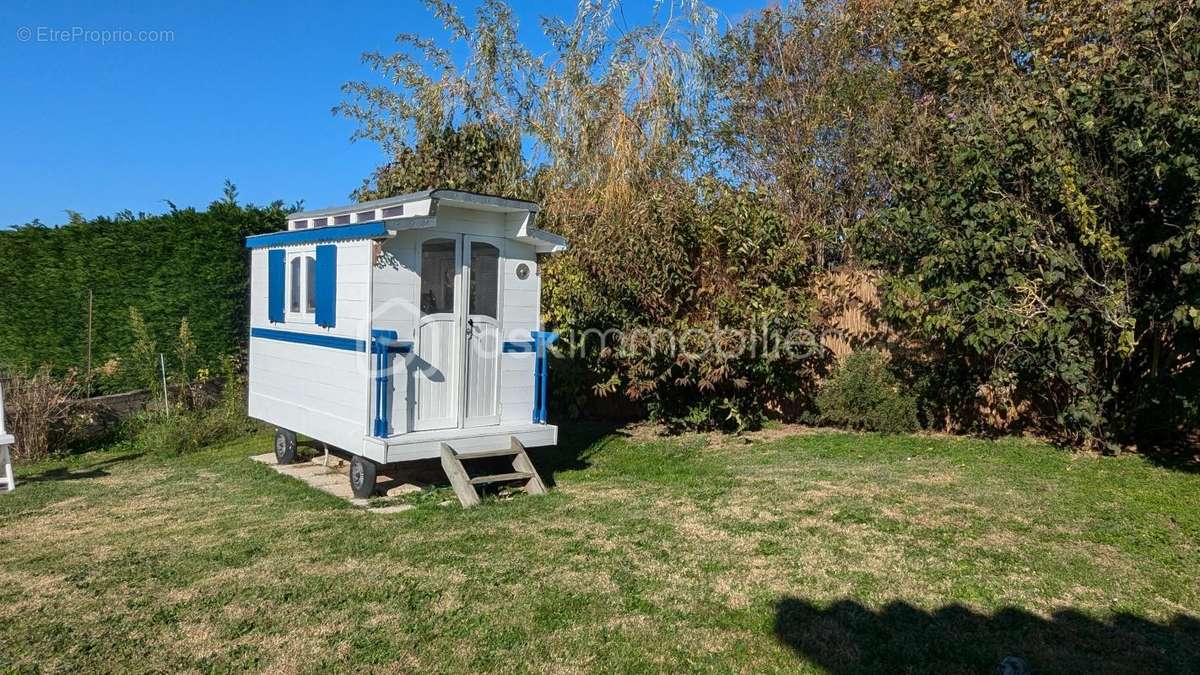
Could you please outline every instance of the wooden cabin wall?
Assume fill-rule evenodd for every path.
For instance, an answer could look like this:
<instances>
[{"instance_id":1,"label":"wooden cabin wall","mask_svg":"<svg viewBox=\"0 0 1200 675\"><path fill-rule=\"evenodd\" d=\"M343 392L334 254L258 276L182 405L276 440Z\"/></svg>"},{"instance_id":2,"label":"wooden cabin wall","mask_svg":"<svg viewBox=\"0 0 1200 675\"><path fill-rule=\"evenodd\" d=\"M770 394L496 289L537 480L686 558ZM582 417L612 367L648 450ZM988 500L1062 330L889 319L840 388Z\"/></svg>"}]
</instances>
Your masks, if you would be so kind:
<instances>
[{"instance_id":1,"label":"wooden cabin wall","mask_svg":"<svg viewBox=\"0 0 1200 675\"><path fill-rule=\"evenodd\" d=\"M501 336L504 341L526 342L531 340L530 333L539 329L540 272L533 247L519 242L507 240L504 249L504 258L500 271L502 282ZM534 373L535 355L530 352L501 353L500 374L500 414L502 423L522 423L531 421L534 407ZM531 269L528 277L522 280L517 277L516 268L524 263Z\"/></svg>"},{"instance_id":2,"label":"wooden cabin wall","mask_svg":"<svg viewBox=\"0 0 1200 675\"><path fill-rule=\"evenodd\" d=\"M417 271L417 251L418 239L428 234L430 230L419 230L410 232L400 232L393 238L376 245L373 270L374 286L372 299L375 330L395 330L399 340L413 340L416 323L419 317L418 293L419 289L419 277Z\"/></svg>"},{"instance_id":3,"label":"wooden cabin wall","mask_svg":"<svg viewBox=\"0 0 1200 675\"><path fill-rule=\"evenodd\" d=\"M380 246L375 256L373 309L375 329L395 330L400 340L416 340L415 330L419 316L419 246L425 239L441 235L467 234L501 239L508 224L504 214L442 206L438 213L438 229L401 232ZM501 282L500 321L502 341L530 342L531 332L539 329L540 277L534 247L508 239L495 242L500 245L502 258L500 273ZM530 352L501 353L500 364L500 423L526 423L531 421L534 407L534 354ZM393 381L392 422L397 432L411 427L411 411L406 404L413 385L411 378L395 377ZM530 273L525 280L517 279L516 268L521 264L529 265Z\"/></svg>"},{"instance_id":4,"label":"wooden cabin wall","mask_svg":"<svg viewBox=\"0 0 1200 675\"><path fill-rule=\"evenodd\" d=\"M395 331L398 339L404 341L414 341L419 312L418 242L423 241L429 229L398 233L394 238L375 245L373 273L373 329ZM413 383L412 374L405 371L403 359L394 358L390 392L391 408L390 419L393 433L404 433L410 429L412 424L409 400Z\"/></svg>"},{"instance_id":5,"label":"wooden cabin wall","mask_svg":"<svg viewBox=\"0 0 1200 675\"><path fill-rule=\"evenodd\" d=\"M369 403L369 355L365 352L251 337L248 371L250 416L354 451L361 447L371 418ZM271 324L267 312L267 249L254 249L251 253L252 294L250 311L252 328L265 328L296 333L337 336L363 341L370 312L368 286L371 267L372 242L364 240L338 243L336 325L332 328L321 328L312 323L289 321Z\"/></svg>"}]
</instances>

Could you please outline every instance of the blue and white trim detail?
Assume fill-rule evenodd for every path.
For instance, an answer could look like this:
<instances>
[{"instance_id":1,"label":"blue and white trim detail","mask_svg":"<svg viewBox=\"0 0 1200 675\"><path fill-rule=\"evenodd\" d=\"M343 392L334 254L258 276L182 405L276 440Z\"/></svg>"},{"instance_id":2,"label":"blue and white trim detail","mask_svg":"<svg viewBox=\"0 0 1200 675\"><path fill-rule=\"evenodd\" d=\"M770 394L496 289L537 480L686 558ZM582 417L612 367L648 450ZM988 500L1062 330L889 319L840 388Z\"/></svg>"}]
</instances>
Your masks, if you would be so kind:
<instances>
[{"instance_id":1,"label":"blue and white trim detail","mask_svg":"<svg viewBox=\"0 0 1200 675\"><path fill-rule=\"evenodd\" d=\"M375 373L374 413L372 425L372 435L379 438L385 438L389 435L391 423L390 417L392 404L392 373L389 358L391 354L409 354L412 349L412 343L398 340L397 331L376 329L372 331L371 351L373 356Z\"/></svg>"},{"instance_id":2,"label":"blue and white trim detail","mask_svg":"<svg viewBox=\"0 0 1200 675\"><path fill-rule=\"evenodd\" d=\"M268 251L268 320L272 323L283 323L285 317L284 298L286 278L285 265L285 251L281 249Z\"/></svg>"},{"instance_id":3,"label":"blue and white trim detail","mask_svg":"<svg viewBox=\"0 0 1200 675\"><path fill-rule=\"evenodd\" d=\"M362 352L366 350L366 342L355 338L314 333L309 333L267 328L253 327L249 333L252 338L266 339L351 351Z\"/></svg>"},{"instance_id":4,"label":"blue and white trim detail","mask_svg":"<svg viewBox=\"0 0 1200 675\"><path fill-rule=\"evenodd\" d=\"M330 242L357 239L379 238L388 236L389 230L383 221L374 222L271 233L246 237L245 246L250 249Z\"/></svg>"}]
</instances>

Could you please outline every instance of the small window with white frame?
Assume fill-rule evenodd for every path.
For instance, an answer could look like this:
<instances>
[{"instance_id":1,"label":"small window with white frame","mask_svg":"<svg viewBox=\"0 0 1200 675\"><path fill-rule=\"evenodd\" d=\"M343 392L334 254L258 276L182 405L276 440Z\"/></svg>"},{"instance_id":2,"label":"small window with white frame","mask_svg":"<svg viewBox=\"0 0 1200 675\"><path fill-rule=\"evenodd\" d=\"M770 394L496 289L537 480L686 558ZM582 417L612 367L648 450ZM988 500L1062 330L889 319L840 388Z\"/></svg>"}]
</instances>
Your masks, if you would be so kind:
<instances>
[{"instance_id":1,"label":"small window with white frame","mask_svg":"<svg viewBox=\"0 0 1200 675\"><path fill-rule=\"evenodd\" d=\"M288 295L286 305L288 309L287 322L313 322L316 309L316 262L314 249L288 250Z\"/></svg>"}]
</instances>

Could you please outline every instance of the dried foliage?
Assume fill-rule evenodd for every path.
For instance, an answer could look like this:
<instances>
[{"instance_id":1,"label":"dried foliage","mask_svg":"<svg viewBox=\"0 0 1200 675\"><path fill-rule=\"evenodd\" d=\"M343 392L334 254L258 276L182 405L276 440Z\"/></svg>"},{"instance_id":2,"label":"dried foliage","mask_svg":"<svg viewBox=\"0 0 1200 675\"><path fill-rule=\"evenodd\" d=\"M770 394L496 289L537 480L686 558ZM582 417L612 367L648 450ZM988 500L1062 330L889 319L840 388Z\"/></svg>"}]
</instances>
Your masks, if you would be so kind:
<instances>
[{"instance_id":1,"label":"dried foliage","mask_svg":"<svg viewBox=\"0 0 1200 675\"><path fill-rule=\"evenodd\" d=\"M710 61L710 75L720 92L720 109L711 122L711 151L719 164L737 177L773 194L776 203L811 243L816 263L823 265L854 259L848 232L885 202L886 172L879 172L872 155L895 138L894 124L903 99L893 65L897 48L886 3L856 1L852 2L804 2L766 9L730 29Z\"/></svg>"},{"instance_id":2,"label":"dried foliage","mask_svg":"<svg viewBox=\"0 0 1200 675\"><path fill-rule=\"evenodd\" d=\"M7 428L15 438L13 449L14 460L33 461L47 457L55 448L57 440L66 432L70 419L71 402L81 391L74 371L70 371L63 377L52 376L51 369L47 366L30 372L12 372L4 386L4 411Z\"/></svg>"},{"instance_id":3,"label":"dried foliage","mask_svg":"<svg viewBox=\"0 0 1200 675\"><path fill-rule=\"evenodd\" d=\"M716 96L706 71L719 42L718 16L697 1L663 6L646 24L617 30L617 2L582 3L573 21L545 19L542 28L553 50L536 58L518 42L513 14L502 2L483 2L471 24L447 3L427 3L446 26L450 44L461 43L467 55L461 66L450 59L447 43L409 35L400 36L401 50L393 55L368 54L364 60L390 84L350 83L340 112L360 122L359 137L381 142L394 159L374 175L358 196L381 196L446 183L534 198L543 203L542 225L569 237L571 251L548 260L544 269L546 321L568 335L556 380L568 412L580 413L594 395L617 394L642 404L655 416L699 426L754 426L767 409L806 396L812 380L810 367L757 357L752 338L719 337L700 355L672 348L668 341L614 337L602 345L582 337L589 328L635 336L665 329L679 335L728 327L751 333L764 327L785 337L806 325L808 255L805 244L766 199L718 180L696 178L707 162L699 142ZM423 151L467 145L489 150L448 163L421 158ZM522 147L529 147L523 181L512 180Z\"/></svg>"}]
</instances>

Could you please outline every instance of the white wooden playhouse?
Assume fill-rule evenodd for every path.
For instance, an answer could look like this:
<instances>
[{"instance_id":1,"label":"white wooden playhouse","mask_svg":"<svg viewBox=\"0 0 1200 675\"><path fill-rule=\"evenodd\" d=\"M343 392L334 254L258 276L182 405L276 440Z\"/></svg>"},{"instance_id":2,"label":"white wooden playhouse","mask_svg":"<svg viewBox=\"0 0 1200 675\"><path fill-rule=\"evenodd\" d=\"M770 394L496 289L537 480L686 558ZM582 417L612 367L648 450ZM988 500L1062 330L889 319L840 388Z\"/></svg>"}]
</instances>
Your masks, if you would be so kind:
<instances>
[{"instance_id":1,"label":"white wooden playhouse","mask_svg":"<svg viewBox=\"0 0 1200 675\"><path fill-rule=\"evenodd\" d=\"M380 465L439 457L465 504L474 496L473 481L454 458L514 454L514 471L491 479L529 479L541 485L522 448L556 444L557 428L546 423L546 348L556 336L540 330L540 277L537 254L566 250L566 240L536 227L538 207L535 203L459 191L438 189L352 205L289 214L287 231L246 238L251 254L251 286L249 358L249 415L277 426L276 455L281 464L294 460L297 433L351 455L351 486L358 497L370 495Z\"/></svg>"}]
</instances>

